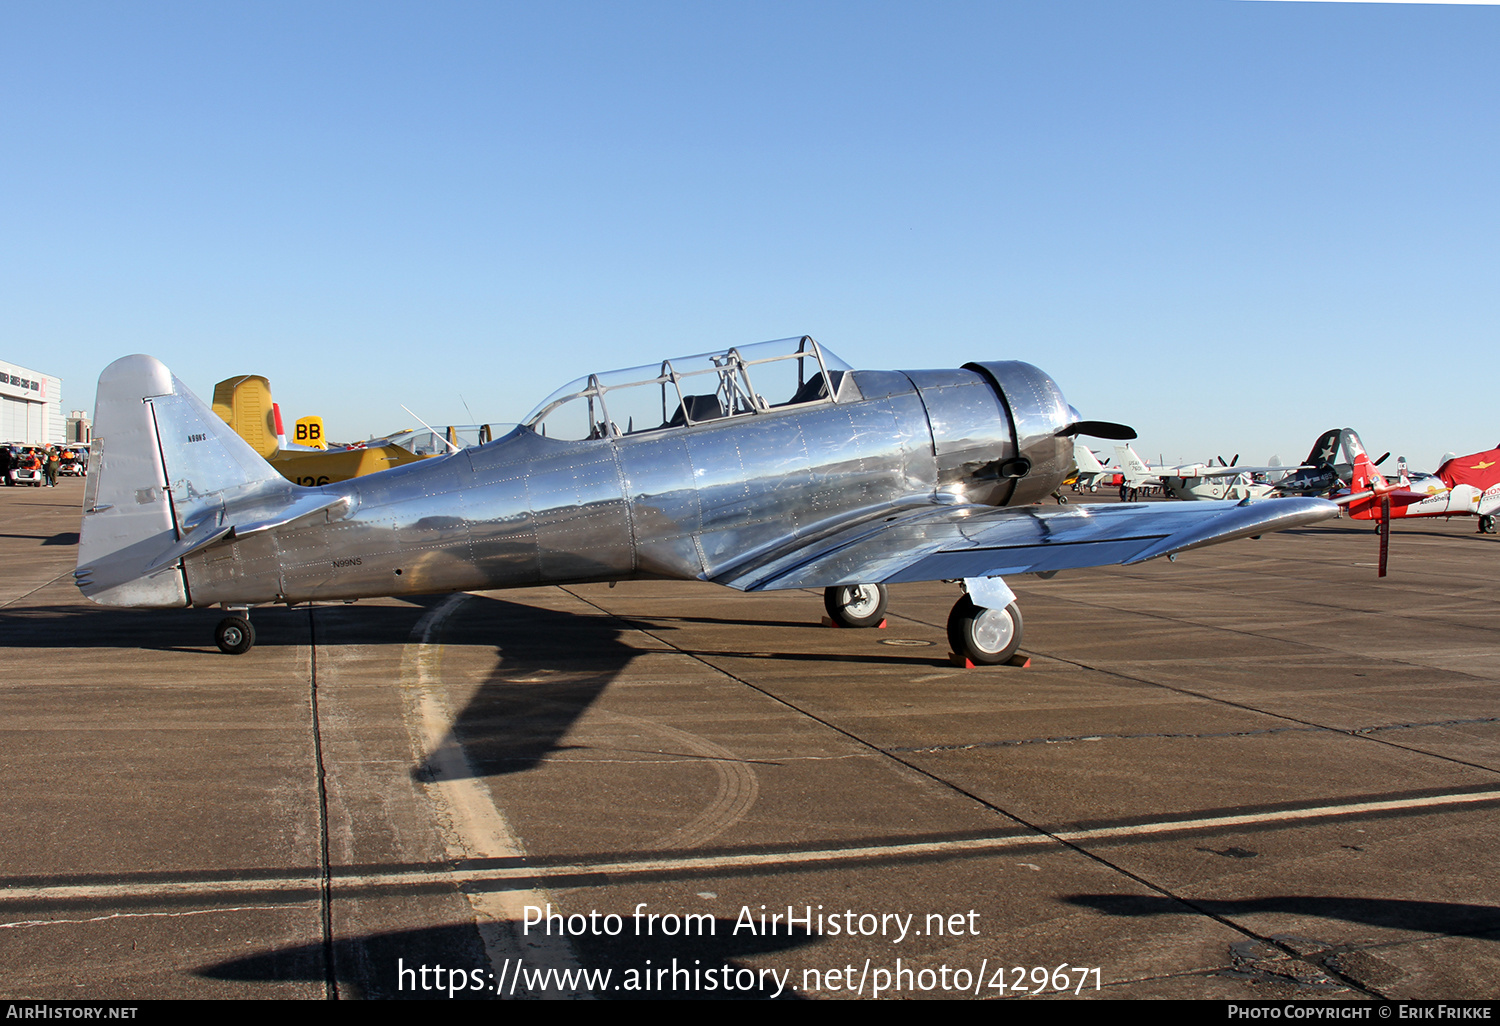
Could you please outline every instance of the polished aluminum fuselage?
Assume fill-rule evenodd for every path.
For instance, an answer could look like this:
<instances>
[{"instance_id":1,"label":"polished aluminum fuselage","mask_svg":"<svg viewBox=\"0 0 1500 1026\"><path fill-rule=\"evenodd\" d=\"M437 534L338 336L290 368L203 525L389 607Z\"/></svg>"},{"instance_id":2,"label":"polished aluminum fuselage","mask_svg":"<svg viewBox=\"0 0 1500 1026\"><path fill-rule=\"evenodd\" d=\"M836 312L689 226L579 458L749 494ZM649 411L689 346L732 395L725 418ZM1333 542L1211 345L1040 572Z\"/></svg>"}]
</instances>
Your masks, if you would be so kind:
<instances>
[{"instance_id":1,"label":"polished aluminum fuselage","mask_svg":"<svg viewBox=\"0 0 1500 1026\"><path fill-rule=\"evenodd\" d=\"M853 522L932 503L1022 504L1038 500L1056 490L1071 466L1072 442L1056 433L1070 422L1070 411L1052 379L1026 363L970 364L962 370L854 372L833 401L773 409L685 426L584 441L551 440L524 426L491 443L314 491L345 499L323 513L191 554L182 563L192 606L328 600L638 578L709 579L744 561L797 547Z\"/></svg>"}]
</instances>

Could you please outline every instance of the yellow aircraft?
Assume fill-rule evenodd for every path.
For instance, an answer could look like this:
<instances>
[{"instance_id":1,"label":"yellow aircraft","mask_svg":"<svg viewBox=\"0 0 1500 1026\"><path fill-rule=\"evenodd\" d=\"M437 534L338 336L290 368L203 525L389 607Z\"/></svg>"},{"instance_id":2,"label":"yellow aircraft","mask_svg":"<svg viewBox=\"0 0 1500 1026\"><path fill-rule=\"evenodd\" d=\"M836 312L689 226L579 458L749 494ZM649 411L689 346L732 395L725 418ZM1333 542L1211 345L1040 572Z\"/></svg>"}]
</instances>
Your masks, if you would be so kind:
<instances>
[{"instance_id":1,"label":"yellow aircraft","mask_svg":"<svg viewBox=\"0 0 1500 1026\"><path fill-rule=\"evenodd\" d=\"M288 446L281 426L279 409L273 401L268 379L258 375L244 375L221 381L214 387L212 409L281 474L298 485L320 486L370 474L427 458L403 446L382 440L351 448L328 448L320 417L304 417L296 423L298 447Z\"/></svg>"},{"instance_id":2,"label":"yellow aircraft","mask_svg":"<svg viewBox=\"0 0 1500 1026\"><path fill-rule=\"evenodd\" d=\"M307 416L299 419L295 425L295 440L297 444L311 448L323 450L328 449L322 418L318 416Z\"/></svg>"}]
</instances>

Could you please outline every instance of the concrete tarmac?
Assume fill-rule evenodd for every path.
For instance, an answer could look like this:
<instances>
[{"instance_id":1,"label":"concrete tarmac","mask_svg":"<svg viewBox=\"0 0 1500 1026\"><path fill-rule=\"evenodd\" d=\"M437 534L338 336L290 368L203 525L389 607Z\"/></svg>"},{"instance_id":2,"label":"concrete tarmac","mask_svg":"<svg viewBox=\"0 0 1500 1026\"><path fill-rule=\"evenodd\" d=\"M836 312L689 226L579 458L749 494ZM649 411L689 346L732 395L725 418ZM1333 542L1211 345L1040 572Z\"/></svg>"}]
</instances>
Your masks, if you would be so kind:
<instances>
[{"instance_id":1,"label":"concrete tarmac","mask_svg":"<svg viewBox=\"0 0 1500 1026\"><path fill-rule=\"evenodd\" d=\"M963 670L948 664L944 624L958 589L941 583L894 587L886 630L825 629L818 592L743 595L709 585L637 582L254 611L258 646L235 658L213 647L217 611L119 611L90 605L72 584L82 482L53 489L0 488L0 696L0 995L19 999L512 996L685 997L1069 997L1261 999L1494 998L1500 971L1500 670L1499 537L1476 534L1472 519L1396 525L1389 578L1375 578L1376 534L1350 521L1187 553L1177 561L1016 579L1032 666Z\"/></svg>"}]
</instances>

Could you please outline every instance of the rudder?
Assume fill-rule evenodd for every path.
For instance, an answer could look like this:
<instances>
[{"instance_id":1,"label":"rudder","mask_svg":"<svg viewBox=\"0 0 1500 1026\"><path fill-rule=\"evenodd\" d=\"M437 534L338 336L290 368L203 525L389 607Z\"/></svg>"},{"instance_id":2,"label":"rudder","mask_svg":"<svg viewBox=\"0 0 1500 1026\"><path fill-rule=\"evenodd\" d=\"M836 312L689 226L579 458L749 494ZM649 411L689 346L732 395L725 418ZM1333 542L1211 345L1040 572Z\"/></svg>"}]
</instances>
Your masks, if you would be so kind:
<instances>
[{"instance_id":1,"label":"rudder","mask_svg":"<svg viewBox=\"0 0 1500 1026\"><path fill-rule=\"evenodd\" d=\"M226 503L273 480L288 484L155 358L137 354L115 361L101 374L96 401L91 466L86 489L75 580L87 598L105 605L175 607L189 605L188 587L174 555L228 529L221 527Z\"/></svg>"}]
</instances>

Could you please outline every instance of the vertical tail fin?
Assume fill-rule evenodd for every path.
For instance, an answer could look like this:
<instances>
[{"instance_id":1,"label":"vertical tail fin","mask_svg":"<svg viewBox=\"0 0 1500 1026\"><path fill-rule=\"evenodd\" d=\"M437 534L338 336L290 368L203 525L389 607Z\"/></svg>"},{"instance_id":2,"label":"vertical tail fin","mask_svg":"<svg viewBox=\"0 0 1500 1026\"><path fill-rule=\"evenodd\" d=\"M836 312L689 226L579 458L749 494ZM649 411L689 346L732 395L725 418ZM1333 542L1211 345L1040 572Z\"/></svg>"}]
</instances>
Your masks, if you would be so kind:
<instances>
[{"instance_id":1,"label":"vertical tail fin","mask_svg":"<svg viewBox=\"0 0 1500 1026\"><path fill-rule=\"evenodd\" d=\"M1097 474L1103 472L1103 467L1097 457L1089 447L1081 442L1075 440L1074 451L1074 461L1076 466L1081 474Z\"/></svg>"},{"instance_id":2,"label":"vertical tail fin","mask_svg":"<svg viewBox=\"0 0 1500 1026\"><path fill-rule=\"evenodd\" d=\"M106 605L169 607L189 604L186 581L176 561L177 556L227 533L225 506L240 497L291 494L292 486L161 364L149 356L135 355L115 361L101 374L96 401L91 466L86 488L76 579L86 597Z\"/></svg>"},{"instance_id":3,"label":"vertical tail fin","mask_svg":"<svg viewBox=\"0 0 1500 1026\"><path fill-rule=\"evenodd\" d=\"M1130 487L1140 487L1155 480L1142 460L1130 445L1117 445L1115 449L1117 456L1117 460L1125 476L1125 483Z\"/></svg>"},{"instance_id":4,"label":"vertical tail fin","mask_svg":"<svg viewBox=\"0 0 1500 1026\"><path fill-rule=\"evenodd\" d=\"M1335 463L1341 437L1344 429L1330 429L1318 437L1304 463L1309 466L1315 467Z\"/></svg>"},{"instance_id":5,"label":"vertical tail fin","mask_svg":"<svg viewBox=\"0 0 1500 1026\"><path fill-rule=\"evenodd\" d=\"M257 375L241 375L215 384L212 403L213 412L231 426L261 457L269 457L277 451L282 434L278 409L273 400L269 382L265 377Z\"/></svg>"},{"instance_id":6,"label":"vertical tail fin","mask_svg":"<svg viewBox=\"0 0 1500 1026\"><path fill-rule=\"evenodd\" d=\"M1357 433L1350 429L1345 429L1343 433L1343 444L1351 459L1353 470L1351 482L1351 490L1357 492L1385 488L1387 483L1371 461Z\"/></svg>"}]
</instances>

